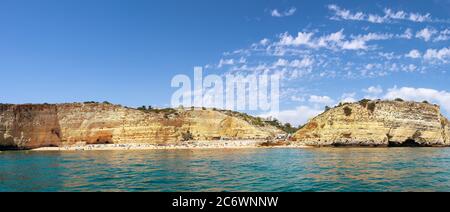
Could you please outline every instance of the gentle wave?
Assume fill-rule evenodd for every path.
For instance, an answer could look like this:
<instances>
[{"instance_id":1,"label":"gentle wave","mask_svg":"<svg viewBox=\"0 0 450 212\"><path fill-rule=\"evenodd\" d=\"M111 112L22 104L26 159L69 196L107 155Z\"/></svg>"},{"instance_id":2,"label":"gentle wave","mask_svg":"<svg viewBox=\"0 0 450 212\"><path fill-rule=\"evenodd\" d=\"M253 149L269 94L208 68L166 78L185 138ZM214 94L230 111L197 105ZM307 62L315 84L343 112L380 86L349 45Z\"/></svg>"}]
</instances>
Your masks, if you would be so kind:
<instances>
[{"instance_id":1,"label":"gentle wave","mask_svg":"<svg viewBox=\"0 0 450 212\"><path fill-rule=\"evenodd\" d=\"M450 191L450 149L446 148L323 148L319 149L273 149L165 150L127 151L49 152L0 152L0 191L220 191L284 191L288 192L307 191Z\"/></svg>"}]
</instances>

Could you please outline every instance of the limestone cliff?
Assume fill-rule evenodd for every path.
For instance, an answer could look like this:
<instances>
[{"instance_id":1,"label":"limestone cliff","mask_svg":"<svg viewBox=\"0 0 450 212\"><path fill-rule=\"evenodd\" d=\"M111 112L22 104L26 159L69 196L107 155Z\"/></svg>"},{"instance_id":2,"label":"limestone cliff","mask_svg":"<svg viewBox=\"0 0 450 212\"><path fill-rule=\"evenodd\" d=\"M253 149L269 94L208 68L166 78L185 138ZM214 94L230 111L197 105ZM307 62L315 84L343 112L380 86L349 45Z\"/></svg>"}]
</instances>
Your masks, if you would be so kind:
<instances>
[{"instance_id":1,"label":"limestone cliff","mask_svg":"<svg viewBox=\"0 0 450 212\"><path fill-rule=\"evenodd\" d=\"M450 139L449 122L440 112L439 106L426 103L407 102L399 101L375 101L363 100L362 102L341 105L325 112L312 120L294 134L294 139L297 144L315 146L450 146Z\"/></svg>"},{"instance_id":2,"label":"limestone cliff","mask_svg":"<svg viewBox=\"0 0 450 212\"><path fill-rule=\"evenodd\" d=\"M257 125L253 124L239 116L231 115L225 111L218 111L210 109L183 109L177 110L171 109L142 111L115 105L91 103L87 104L79 103L52 105L48 104L36 105L0 105L0 149L29 149L41 147L69 145L73 144L132 143L148 143L158 145L178 144L187 139L198 140L237 139L263 139L272 137L281 131L264 123Z\"/></svg>"}]
</instances>

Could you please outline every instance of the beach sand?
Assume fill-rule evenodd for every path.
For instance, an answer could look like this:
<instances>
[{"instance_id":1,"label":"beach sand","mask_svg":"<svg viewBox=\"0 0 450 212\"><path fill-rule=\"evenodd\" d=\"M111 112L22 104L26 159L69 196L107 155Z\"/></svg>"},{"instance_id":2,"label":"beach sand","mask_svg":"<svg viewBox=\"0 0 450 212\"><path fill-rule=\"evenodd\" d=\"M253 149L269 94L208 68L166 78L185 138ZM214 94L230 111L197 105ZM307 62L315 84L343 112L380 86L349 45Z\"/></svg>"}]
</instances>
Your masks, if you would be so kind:
<instances>
[{"instance_id":1,"label":"beach sand","mask_svg":"<svg viewBox=\"0 0 450 212\"><path fill-rule=\"evenodd\" d=\"M267 142L262 140L231 140L229 141L190 141L185 143L181 145L168 145L164 146L160 145L144 144L135 143L121 144L103 144L81 145L75 145L56 147L44 147L31 150L33 151L100 151L123 150L166 150L189 149L237 149L260 148L309 148L305 146L290 145L276 146L261 146L262 143Z\"/></svg>"}]
</instances>

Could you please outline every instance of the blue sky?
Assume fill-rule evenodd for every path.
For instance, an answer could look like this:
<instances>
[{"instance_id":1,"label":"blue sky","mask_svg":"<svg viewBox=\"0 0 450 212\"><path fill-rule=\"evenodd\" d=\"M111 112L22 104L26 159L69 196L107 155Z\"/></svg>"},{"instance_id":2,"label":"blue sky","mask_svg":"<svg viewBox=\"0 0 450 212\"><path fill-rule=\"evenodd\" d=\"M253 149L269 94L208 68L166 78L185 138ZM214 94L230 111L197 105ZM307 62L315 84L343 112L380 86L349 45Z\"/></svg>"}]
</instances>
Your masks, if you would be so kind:
<instances>
[{"instance_id":1,"label":"blue sky","mask_svg":"<svg viewBox=\"0 0 450 212\"><path fill-rule=\"evenodd\" d=\"M130 106L151 105L168 107L174 88L169 87L172 77L177 74L192 74L194 66L203 66L206 73L251 73L264 71L283 74L282 88L281 113L274 115L284 121L299 124L321 111L325 105L334 105L341 101L351 101L366 97L375 98L387 98L400 97L417 101L426 100L440 104L444 113L450 114L450 88L449 84L450 52L450 0L352 1L304 1L234 0L220 1L194 0L190 1L172 0L38 0L0 0L0 57L1 89L0 102L15 103L52 103L108 100L112 102Z\"/></svg>"}]
</instances>

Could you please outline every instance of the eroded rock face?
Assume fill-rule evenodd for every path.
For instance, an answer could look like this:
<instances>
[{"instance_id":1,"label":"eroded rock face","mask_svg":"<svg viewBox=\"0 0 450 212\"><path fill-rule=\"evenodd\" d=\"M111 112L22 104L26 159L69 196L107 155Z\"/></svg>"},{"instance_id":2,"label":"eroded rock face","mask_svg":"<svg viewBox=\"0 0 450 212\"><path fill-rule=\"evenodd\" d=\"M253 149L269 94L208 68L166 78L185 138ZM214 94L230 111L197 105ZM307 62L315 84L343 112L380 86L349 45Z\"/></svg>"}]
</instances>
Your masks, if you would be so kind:
<instances>
[{"instance_id":1,"label":"eroded rock face","mask_svg":"<svg viewBox=\"0 0 450 212\"><path fill-rule=\"evenodd\" d=\"M423 146L450 146L449 122L440 112L439 106L424 103L393 101L360 101L362 102L342 105L325 112L309 122L294 135L294 139L298 144L314 146Z\"/></svg>"},{"instance_id":2,"label":"eroded rock face","mask_svg":"<svg viewBox=\"0 0 450 212\"><path fill-rule=\"evenodd\" d=\"M272 137L280 131L270 126L256 126L238 117L227 115L221 111L207 110L171 110L154 112L150 111L145 112L108 104L82 104L43 105L0 105L0 149L28 149L42 147L78 144L133 143L148 143L157 145L180 144L187 134L189 139L198 140L233 139L261 139Z\"/></svg>"},{"instance_id":3,"label":"eroded rock face","mask_svg":"<svg viewBox=\"0 0 450 212\"><path fill-rule=\"evenodd\" d=\"M0 105L0 145L4 149L29 148L34 148L42 146L56 146L61 144L61 132L57 115L57 107L53 105Z\"/></svg>"}]
</instances>

